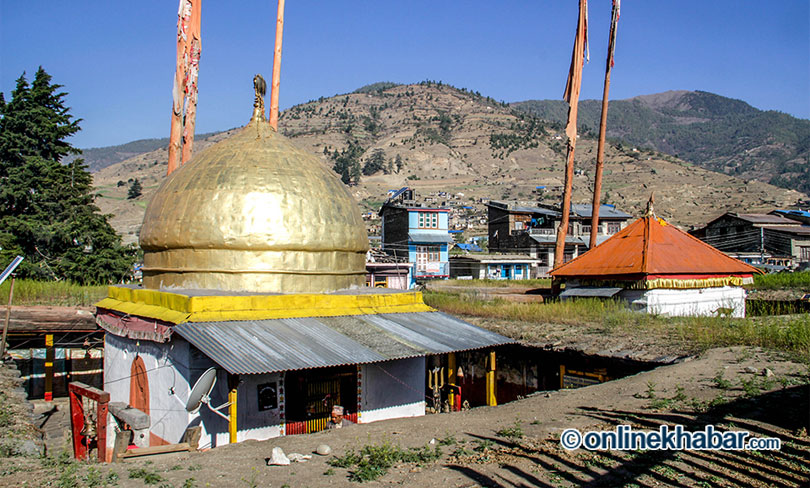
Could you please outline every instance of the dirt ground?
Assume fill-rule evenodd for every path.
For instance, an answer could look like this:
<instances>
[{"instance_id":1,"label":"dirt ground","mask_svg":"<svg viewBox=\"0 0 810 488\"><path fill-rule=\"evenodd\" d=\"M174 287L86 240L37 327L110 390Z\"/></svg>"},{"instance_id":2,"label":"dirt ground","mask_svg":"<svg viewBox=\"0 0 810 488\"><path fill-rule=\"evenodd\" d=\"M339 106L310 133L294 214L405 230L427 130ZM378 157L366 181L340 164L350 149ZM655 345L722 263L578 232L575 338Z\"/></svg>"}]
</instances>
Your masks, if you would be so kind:
<instances>
[{"instance_id":1,"label":"dirt ground","mask_svg":"<svg viewBox=\"0 0 810 488\"><path fill-rule=\"evenodd\" d=\"M55 446L47 460L17 457L0 459L0 486L108 486L139 487L147 485L184 487L197 486L271 486L275 487L360 486L350 478L357 468L330 467L328 461L368 446L438 447L442 453L438 460L421 463L396 463L377 480L362 483L367 486L490 487L525 486L557 487L576 486L741 486L810 487L810 375L807 365L789 361L774 353L750 348L721 348L707 351L697 357L625 378L580 389L541 393L506 405L477 408L470 411L364 424L308 435L283 437L260 442L250 441L203 452L154 456L101 467L59 461ZM566 428L605 430L617 425L631 425L636 429L654 429L661 424L681 424L691 431L712 424L728 430L745 430L756 436L781 438L782 446L780 451L566 451L559 446L559 433ZM333 455L286 466L267 466L265 460L276 445L288 453L312 454L319 444L330 445Z\"/></svg>"}]
</instances>

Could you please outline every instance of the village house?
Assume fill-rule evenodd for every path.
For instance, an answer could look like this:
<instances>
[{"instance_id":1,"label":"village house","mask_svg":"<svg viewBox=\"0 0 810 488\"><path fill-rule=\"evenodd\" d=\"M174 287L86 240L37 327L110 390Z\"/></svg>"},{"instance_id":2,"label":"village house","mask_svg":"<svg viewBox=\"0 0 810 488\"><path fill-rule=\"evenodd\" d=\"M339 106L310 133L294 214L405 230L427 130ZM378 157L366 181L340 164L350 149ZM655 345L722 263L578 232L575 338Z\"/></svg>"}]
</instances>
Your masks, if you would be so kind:
<instances>
[{"instance_id":1,"label":"village house","mask_svg":"<svg viewBox=\"0 0 810 488\"><path fill-rule=\"evenodd\" d=\"M406 290L415 287L416 284L413 271L414 263L410 263L404 258L400 258L386 253L378 249L371 248L367 254L366 267L367 272L366 277L366 286L381 288L389 288Z\"/></svg>"},{"instance_id":2,"label":"village house","mask_svg":"<svg viewBox=\"0 0 810 488\"><path fill-rule=\"evenodd\" d=\"M442 278L446 279L449 275L448 250L453 241L449 233L449 208L428 207L414 200L414 193L412 189L405 187L394 194L384 203L379 212L382 220L381 232L382 236L382 250L396 257L404 257L415 266L414 275L417 280Z\"/></svg>"},{"instance_id":3,"label":"village house","mask_svg":"<svg viewBox=\"0 0 810 488\"><path fill-rule=\"evenodd\" d=\"M531 267L538 264L538 260L525 255L485 254L469 254L465 255L450 256L450 278L461 278L501 280L518 280L529 279Z\"/></svg>"},{"instance_id":4,"label":"village house","mask_svg":"<svg viewBox=\"0 0 810 488\"><path fill-rule=\"evenodd\" d=\"M498 346L515 342L425 306L420 292L366 287L368 239L356 204L341 181L315 157L296 148L256 114L244 129L195 155L193 160L171 173L148 205L139 239L144 253L143 286L112 286L97 306L96 321L106 332L104 344L104 388L112 401L142 411L148 421L133 431L114 413L115 427L107 438L108 454L127 444L143 447L178 443L198 427L200 447L214 447L239 441L313 432L329 427L331 411L339 407L349 421L363 423L385 419L424 415L428 406L427 376L434 371L452 372L441 379L450 389L432 392L434 410L442 401L461 406L461 388L454 389L460 365L471 388L464 388L463 399L473 406L497 402L495 359ZM447 229L439 210L416 214L413 231ZM195 383L207 379L216 383L203 383L210 391L192 390ZM85 442L84 434L77 433L76 442Z\"/></svg>"},{"instance_id":5,"label":"village house","mask_svg":"<svg viewBox=\"0 0 810 488\"><path fill-rule=\"evenodd\" d=\"M744 317L746 292L742 286L753 283L753 275L762 271L732 258L654 215L651 200L646 214L589 252L549 272L556 282L565 284L565 289L560 295L561 299L586 298L616 298L627 302L631 309L648 313L677 316L702 316L706 315Z\"/></svg>"},{"instance_id":6,"label":"village house","mask_svg":"<svg viewBox=\"0 0 810 488\"><path fill-rule=\"evenodd\" d=\"M553 264L558 226L562 215L557 208L550 206L521 206L504 202L492 201L488 205L488 227L489 249L492 252L516 254L525 254L537 260L537 265L532 268L532 277L545 276ZM572 204L570 213L568 231L566 236L564 261L569 261L587 250L590 236L592 213L592 204ZM601 205L599 215L600 222L597 237L597 245L625 227L631 216L618 210L612 205Z\"/></svg>"},{"instance_id":7,"label":"village house","mask_svg":"<svg viewBox=\"0 0 810 488\"><path fill-rule=\"evenodd\" d=\"M810 262L810 226L801 219L805 218L810 220L810 213L792 210L776 210L769 213L727 213L711 221L701 228L690 231L690 234L713 246L717 249L732 255L761 254L758 264L784 265L792 267L804 262Z\"/></svg>"}]
</instances>

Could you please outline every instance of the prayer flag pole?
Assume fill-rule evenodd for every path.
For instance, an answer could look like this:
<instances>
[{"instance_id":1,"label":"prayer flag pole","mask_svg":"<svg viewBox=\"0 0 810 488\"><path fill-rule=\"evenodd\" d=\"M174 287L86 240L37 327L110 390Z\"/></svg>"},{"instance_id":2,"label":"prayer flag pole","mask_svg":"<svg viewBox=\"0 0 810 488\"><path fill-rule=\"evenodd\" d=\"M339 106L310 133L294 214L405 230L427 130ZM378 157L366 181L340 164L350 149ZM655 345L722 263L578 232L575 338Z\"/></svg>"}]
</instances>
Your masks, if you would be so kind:
<instances>
[{"instance_id":1,"label":"prayer flag pole","mask_svg":"<svg viewBox=\"0 0 810 488\"><path fill-rule=\"evenodd\" d=\"M604 150L606 130L606 125L608 109L608 97L610 85L610 80L611 70L614 64L614 54L616 38L617 25L620 14L620 0L613 0L612 15L606 66L602 105L595 174L593 196L591 231L589 245L589 249L593 249L596 245L599 222L599 215L601 195L602 176L604 160Z\"/></svg>"},{"instance_id":2,"label":"prayer flag pole","mask_svg":"<svg viewBox=\"0 0 810 488\"><path fill-rule=\"evenodd\" d=\"M197 93L197 82L201 49L200 34L201 6L202 0L180 0L178 14L177 49L176 70L172 95L173 100L172 109L167 176L190 159L192 150L196 115Z\"/></svg>"},{"instance_id":3,"label":"prayer flag pole","mask_svg":"<svg viewBox=\"0 0 810 488\"><path fill-rule=\"evenodd\" d=\"M271 84L271 97L269 123L276 131L278 127L279 96L280 78L280 72L282 48L284 5L284 0L278 0L277 22L276 29L274 58L273 61L273 70Z\"/></svg>"},{"instance_id":4,"label":"prayer flag pole","mask_svg":"<svg viewBox=\"0 0 810 488\"><path fill-rule=\"evenodd\" d=\"M587 41L587 0L579 0L579 13L571 64L567 81L564 98L569 104L569 110L568 119L565 131L568 138L568 145L567 162L565 170L565 182L561 212L562 216L557 235L554 260L554 267L562 265L564 256L565 243L568 227L571 202L572 185L574 166L574 159L577 134L577 113Z\"/></svg>"}]
</instances>

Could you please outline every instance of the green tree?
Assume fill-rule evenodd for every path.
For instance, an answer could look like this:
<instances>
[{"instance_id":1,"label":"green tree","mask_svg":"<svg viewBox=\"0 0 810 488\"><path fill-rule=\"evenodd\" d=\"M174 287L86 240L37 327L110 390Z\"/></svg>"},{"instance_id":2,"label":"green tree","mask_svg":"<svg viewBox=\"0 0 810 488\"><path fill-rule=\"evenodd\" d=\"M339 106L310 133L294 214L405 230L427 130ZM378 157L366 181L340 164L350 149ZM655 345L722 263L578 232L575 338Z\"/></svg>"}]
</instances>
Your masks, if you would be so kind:
<instances>
[{"instance_id":1,"label":"green tree","mask_svg":"<svg viewBox=\"0 0 810 488\"><path fill-rule=\"evenodd\" d=\"M346 148L339 152L336 150L331 154L334 161L333 170L340 175L343 182L348 185L359 183L361 173L360 158L363 153L363 149L359 142L355 140L350 140Z\"/></svg>"},{"instance_id":2,"label":"green tree","mask_svg":"<svg viewBox=\"0 0 810 488\"><path fill-rule=\"evenodd\" d=\"M394 164L396 168L396 173L400 173L404 165L403 159L402 158L400 154L397 154L395 159Z\"/></svg>"},{"instance_id":3,"label":"green tree","mask_svg":"<svg viewBox=\"0 0 810 488\"><path fill-rule=\"evenodd\" d=\"M74 119L64 101L66 93L60 91L61 85L51 83L51 77L40 66L30 86L24 74L18 79L8 104L0 97L0 248L0 265L5 266L17 253L27 258L18 270L22 277L38 279L65 279L84 284L118 282L128 276L136 256L135 248L122 246L119 237L94 204L92 179L81 158L66 164L60 164L64 156L81 153L65 140L80 130L79 121Z\"/></svg>"},{"instance_id":4,"label":"green tree","mask_svg":"<svg viewBox=\"0 0 810 488\"><path fill-rule=\"evenodd\" d=\"M142 195L142 186L138 178L134 179L129 188L128 191L127 199L134 199Z\"/></svg>"},{"instance_id":5,"label":"green tree","mask_svg":"<svg viewBox=\"0 0 810 488\"><path fill-rule=\"evenodd\" d=\"M378 148L373 151L368 159L364 165L362 169L362 174L368 176L376 173L380 171L385 169L385 162L386 164L385 154L383 150Z\"/></svg>"}]
</instances>

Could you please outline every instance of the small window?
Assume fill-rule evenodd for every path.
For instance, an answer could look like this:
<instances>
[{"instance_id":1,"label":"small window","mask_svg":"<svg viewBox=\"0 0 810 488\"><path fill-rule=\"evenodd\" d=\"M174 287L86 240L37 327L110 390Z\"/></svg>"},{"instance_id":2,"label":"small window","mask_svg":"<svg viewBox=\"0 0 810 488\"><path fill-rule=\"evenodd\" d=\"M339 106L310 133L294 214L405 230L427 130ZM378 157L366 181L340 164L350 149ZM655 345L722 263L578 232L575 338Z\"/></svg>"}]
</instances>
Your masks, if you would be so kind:
<instances>
[{"instance_id":1,"label":"small window","mask_svg":"<svg viewBox=\"0 0 810 488\"><path fill-rule=\"evenodd\" d=\"M418 212L418 228L438 228L438 212Z\"/></svg>"},{"instance_id":2,"label":"small window","mask_svg":"<svg viewBox=\"0 0 810 488\"><path fill-rule=\"evenodd\" d=\"M618 233L621 229L621 227L620 223L616 222L608 222L607 225L607 233L610 235Z\"/></svg>"}]
</instances>

